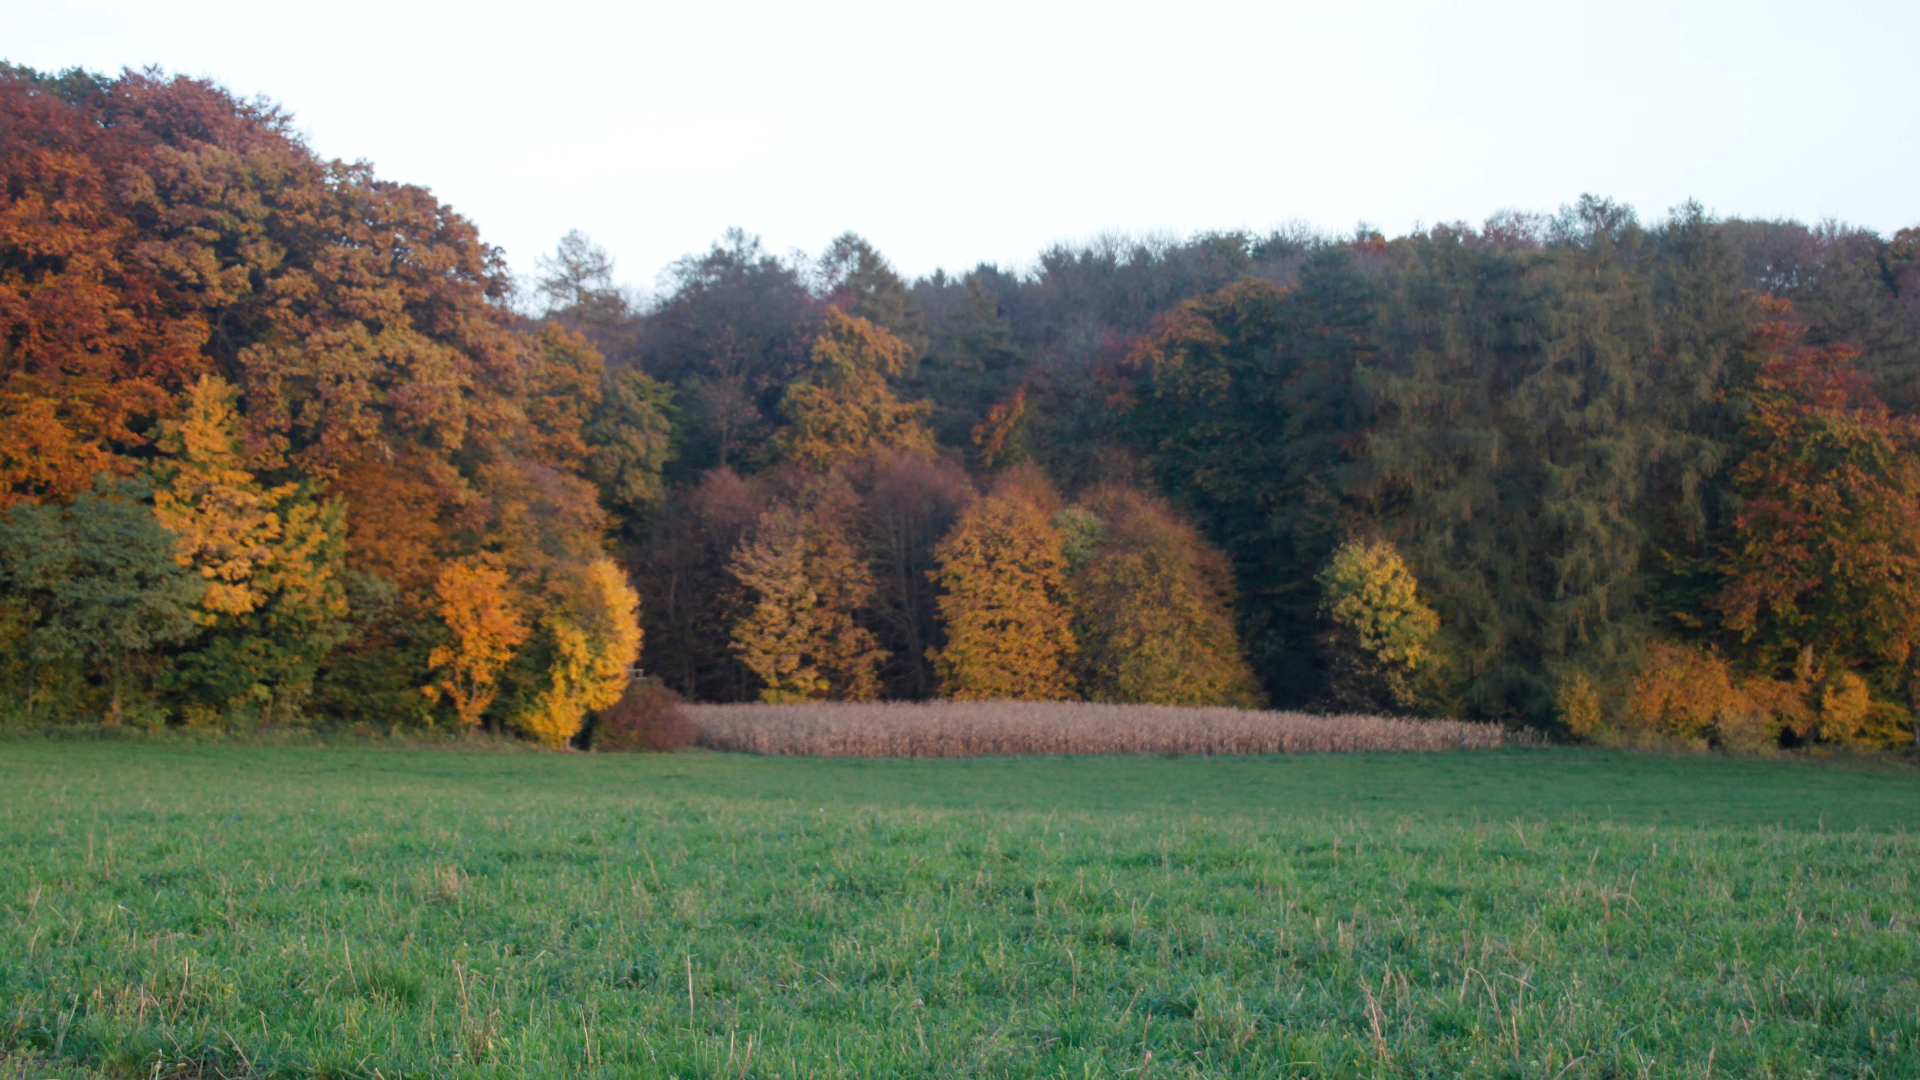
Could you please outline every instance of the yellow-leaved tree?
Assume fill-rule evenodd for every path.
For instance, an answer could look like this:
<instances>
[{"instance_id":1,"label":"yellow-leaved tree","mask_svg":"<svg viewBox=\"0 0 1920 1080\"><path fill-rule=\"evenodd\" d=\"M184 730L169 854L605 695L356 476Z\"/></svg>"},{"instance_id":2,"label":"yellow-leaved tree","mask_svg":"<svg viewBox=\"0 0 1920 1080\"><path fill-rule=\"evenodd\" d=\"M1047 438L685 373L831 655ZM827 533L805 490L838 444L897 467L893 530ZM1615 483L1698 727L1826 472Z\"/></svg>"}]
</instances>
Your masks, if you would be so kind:
<instances>
[{"instance_id":1,"label":"yellow-leaved tree","mask_svg":"<svg viewBox=\"0 0 1920 1080\"><path fill-rule=\"evenodd\" d=\"M624 695L642 646L642 633L639 623L639 598L621 570L609 559L601 557L585 565L577 576L557 584L557 601L547 619L554 654L546 672L548 684L516 722L520 730L552 749L564 746L580 731L587 713L610 707Z\"/></svg>"},{"instance_id":2,"label":"yellow-leaved tree","mask_svg":"<svg viewBox=\"0 0 1920 1080\"><path fill-rule=\"evenodd\" d=\"M1264 701L1234 628L1231 611L1232 575L1227 560L1161 502L1133 489L1111 486L1096 490L1061 518L1071 534L1087 536L1088 553L1077 561L1070 546L1069 563L1081 562L1071 579L1077 638L1081 647L1075 667L1081 692L1094 701L1257 707ZM1087 518L1101 527L1088 529Z\"/></svg>"},{"instance_id":3,"label":"yellow-leaved tree","mask_svg":"<svg viewBox=\"0 0 1920 1080\"><path fill-rule=\"evenodd\" d=\"M346 528L344 504L316 498L311 484L289 483L269 488L260 483L240 449L236 390L217 376L204 375L185 392L178 416L160 425L154 515L176 538L176 563L197 573L206 585L196 620L207 630L195 646L175 660L180 684L188 691L190 716L253 708L268 720L290 721L310 689L321 662L346 636L347 605L343 580Z\"/></svg>"},{"instance_id":4,"label":"yellow-leaved tree","mask_svg":"<svg viewBox=\"0 0 1920 1080\"><path fill-rule=\"evenodd\" d=\"M824 327L812 346L808 369L786 389L779 409L788 426L778 437L777 448L781 456L816 470L872 449L932 450L932 438L922 422L931 409L927 403L903 403L896 398L886 380L901 374L911 351L905 342L871 321L828 307Z\"/></svg>"},{"instance_id":5,"label":"yellow-leaved tree","mask_svg":"<svg viewBox=\"0 0 1920 1080\"><path fill-rule=\"evenodd\" d=\"M451 703L464 729L476 730L497 695L500 673L530 633L510 590L507 572L481 558L470 557L446 563L434 583L437 611L451 638L431 651L429 662L438 672L437 680L423 689L429 698L437 701L444 697Z\"/></svg>"},{"instance_id":6,"label":"yellow-leaved tree","mask_svg":"<svg viewBox=\"0 0 1920 1080\"><path fill-rule=\"evenodd\" d=\"M841 515L830 501L806 511L782 505L767 512L734 554L729 570L749 592L751 607L733 628L733 649L762 683L761 701L872 700L878 696L878 666L885 656L872 633L856 623L855 612L869 599L874 588L870 571L847 538Z\"/></svg>"},{"instance_id":7,"label":"yellow-leaved tree","mask_svg":"<svg viewBox=\"0 0 1920 1080\"><path fill-rule=\"evenodd\" d=\"M1051 520L1055 496L1035 474L1019 473L1002 480L988 496L971 503L937 547L934 577L943 590L937 604L947 643L933 654L941 696L960 700L1063 700L1075 696L1068 664L1077 650L1067 595L1067 563L1060 531Z\"/></svg>"},{"instance_id":8,"label":"yellow-leaved tree","mask_svg":"<svg viewBox=\"0 0 1920 1080\"><path fill-rule=\"evenodd\" d=\"M523 735L554 749L565 745L582 727L589 712L617 702L628 681L641 645L637 594L603 549L607 521L592 485L577 475L529 458L504 458L481 468L480 480L492 512L485 539L506 571L514 595L540 633L527 637L527 645L506 669L510 697L501 709Z\"/></svg>"},{"instance_id":9,"label":"yellow-leaved tree","mask_svg":"<svg viewBox=\"0 0 1920 1080\"><path fill-rule=\"evenodd\" d=\"M1436 670L1441 658L1433 641L1439 629L1438 615L1419 598L1417 580L1394 546L1385 540L1355 538L1340 547L1317 577L1322 589L1322 613L1332 627L1326 638L1330 664L1329 691L1332 706L1348 708L1413 707L1419 699L1419 678Z\"/></svg>"}]
</instances>

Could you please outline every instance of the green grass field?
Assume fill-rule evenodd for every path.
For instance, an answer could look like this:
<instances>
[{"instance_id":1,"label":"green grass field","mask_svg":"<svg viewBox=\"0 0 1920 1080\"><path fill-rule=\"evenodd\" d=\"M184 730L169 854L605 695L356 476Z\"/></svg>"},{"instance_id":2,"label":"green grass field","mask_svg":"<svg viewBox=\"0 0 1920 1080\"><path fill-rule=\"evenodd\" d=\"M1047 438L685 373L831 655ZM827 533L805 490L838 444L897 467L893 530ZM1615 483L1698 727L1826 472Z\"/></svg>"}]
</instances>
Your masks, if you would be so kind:
<instances>
[{"instance_id":1,"label":"green grass field","mask_svg":"<svg viewBox=\"0 0 1920 1080\"><path fill-rule=\"evenodd\" d=\"M1236 759L1025 759L861 762L687 754L658 756L0 741L0 1076L191 1076L1167 1077L1920 1077L1920 773L1902 766L1549 751Z\"/></svg>"}]
</instances>

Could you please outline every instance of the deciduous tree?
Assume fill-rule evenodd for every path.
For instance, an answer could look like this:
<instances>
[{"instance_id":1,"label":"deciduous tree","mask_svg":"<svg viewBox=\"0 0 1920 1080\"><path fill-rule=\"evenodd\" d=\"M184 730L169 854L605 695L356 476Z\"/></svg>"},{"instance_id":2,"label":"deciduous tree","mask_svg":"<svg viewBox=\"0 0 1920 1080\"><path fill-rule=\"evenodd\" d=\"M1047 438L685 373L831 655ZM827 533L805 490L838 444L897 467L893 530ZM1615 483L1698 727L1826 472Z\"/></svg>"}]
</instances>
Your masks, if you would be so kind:
<instances>
[{"instance_id":1,"label":"deciduous tree","mask_svg":"<svg viewBox=\"0 0 1920 1080\"><path fill-rule=\"evenodd\" d=\"M751 606L734 628L734 649L762 683L760 699L769 702L820 700L872 701L878 694L877 668L884 655L871 632L855 622L855 613L867 603L874 589L871 574L848 536L847 511L830 492L808 509L781 505L769 511L734 555L731 572L747 590Z\"/></svg>"},{"instance_id":2,"label":"deciduous tree","mask_svg":"<svg viewBox=\"0 0 1920 1080\"><path fill-rule=\"evenodd\" d=\"M1327 645L1332 655L1329 697L1335 706L1356 709L1416 706L1419 678L1434 671L1440 659L1434 641L1440 625L1437 614L1421 600L1416 579L1391 543L1362 537L1342 544L1318 577L1322 592L1322 612L1332 628Z\"/></svg>"},{"instance_id":3,"label":"deciduous tree","mask_svg":"<svg viewBox=\"0 0 1920 1080\"><path fill-rule=\"evenodd\" d=\"M448 698L462 727L476 730L497 695L499 675L530 632L509 587L507 572L480 559L468 558L446 563L436 578L434 590L438 600L437 610L450 639L433 650L428 661L440 674L425 690L430 699Z\"/></svg>"},{"instance_id":4,"label":"deciduous tree","mask_svg":"<svg viewBox=\"0 0 1920 1080\"><path fill-rule=\"evenodd\" d=\"M1063 700L1075 696L1069 664L1078 647L1072 629L1061 535L1050 519L1057 499L1038 476L1023 474L1004 478L992 492L963 511L950 534L937 545L935 579L943 590L937 603L947 643L933 655L941 696L957 699Z\"/></svg>"},{"instance_id":5,"label":"deciduous tree","mask_svg":"<svg viewBox=\"0 0 1920 1080\"><path fill-rule=\"evenodd\" d=\"M921 422L929 410L925 403L903 404L895 397L886 380L901 374L910 349L903 341L868 320L828 308L824 326L811 351L806 373L787 387L779 411L788 424L776 441L781 456L816 470L877 448L930 451L933 441Z\"/></svg>"},{"instance_id":6,"label":"deciduous tree","mask_svg":"<svg viewBox=\"0 0 1920 1080\"><path fill-rule=\"evenodd\" d=\"M1092 701L1257 707L1263 700L1234 630L1231 611L1232 579L1230 564L1164 505L1136 490L1111 486L1093 492L1079 504L1086 516L1100 524L1080 568L1071 577L1075 632L1080 648L1074 665L1079 689Z\"/></svg>"},{"instance_id":7,"label":"deciduous tree","mask_svg":"<svg viewBox=\"0 0 1920 1080\"><path fill-rule=\"evenodd\" d=\"M130 658L192 637L199 628L193 613L206 586L175 560L176 538L157 522L145 488L132 481L116 481L102 475L92 489L66 504L19 504L0 517L0 584L29 613L28 646L40 660L69 656L82 658L105 671L110 695L106 718L114 724L123 720Z\"/></svg>"}]
</instances>

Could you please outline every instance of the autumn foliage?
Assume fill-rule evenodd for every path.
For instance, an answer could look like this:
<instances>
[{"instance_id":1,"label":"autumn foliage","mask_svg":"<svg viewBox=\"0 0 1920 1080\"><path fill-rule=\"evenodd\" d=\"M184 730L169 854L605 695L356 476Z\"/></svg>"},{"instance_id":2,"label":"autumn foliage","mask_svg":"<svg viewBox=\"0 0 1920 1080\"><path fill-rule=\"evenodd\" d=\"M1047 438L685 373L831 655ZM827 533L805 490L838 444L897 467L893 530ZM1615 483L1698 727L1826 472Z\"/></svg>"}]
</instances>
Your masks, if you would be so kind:
<instances>
[{"instance_id":1,"label":"autumn foliage","mask_svg":"<svg viewBox=\"0 0 1920 1080\"><path fill-rule=\"evenodd\" d=\"M1061 534L1051 519L1056 496L1035 477L1014 475L962 512L952 532L937 546L935 579L944 591L937 602L948 640L934 655L941 696L963 700L1059 700L1075 696L1070 663L1079 648L1072 631L1066 560Z\"/></svg>"},{"instance_id":2,"label":"autumn foliage","mask_svg":"<svg viewBox=\"0 0 1920 1080\"><path fill-rule=\"evenodd\" d=\"M446 627L450 640L432 651L428 662L442 674L425 689L430 698L447 697L462 725L477 729L497 694L498 675L530 632L510 593L508 575L502 570L471 559L447 564L435 582L438 615Z\"/></svg>"},{"instance_id":3,"label":"autumn foliage","mask_svg":"<svg viewBox=\"0 0 1920 1080\"><path fill-rule=\"evenodd\" d=\"M1078 685L1088 700L1147 704L1260 706L1263 699L1232 624L1232 572L1224 559L1163 504L1131 489L1111 486L1091 493L1080 505L1100 525L1082 566L1072 576L1072 599L1079 650L1075 664Z\"/></svg>"},{"instance_id":4,"label":"autumn foliage","mask_svg":"<svg viewBox=\"0 0 1920 1080\"><path fill-rule=\"evenodd\" d=\"M274 105L159 71L50 76L0 62L0 716L236 729L333 721L513 737L555 749L636 724L646 694L788 706L937 699L1383 712L1552 726L1575 738L1758 750L1909 742L1920 707L1920 252L1915 235L1715 219L1691 205L1650 226L1619 204L1588 196L1554 214L1341 238L1292 230L1056 246L1031 265L905 279L867 241L847 233L818 257L776 254L740 229L670 265L645 303L617 282L613 257L574 231L523 285L471 223L424 189L318 156ZM1235 728L1205 746L1267 746Z\"/></svg>"}]
</instances>

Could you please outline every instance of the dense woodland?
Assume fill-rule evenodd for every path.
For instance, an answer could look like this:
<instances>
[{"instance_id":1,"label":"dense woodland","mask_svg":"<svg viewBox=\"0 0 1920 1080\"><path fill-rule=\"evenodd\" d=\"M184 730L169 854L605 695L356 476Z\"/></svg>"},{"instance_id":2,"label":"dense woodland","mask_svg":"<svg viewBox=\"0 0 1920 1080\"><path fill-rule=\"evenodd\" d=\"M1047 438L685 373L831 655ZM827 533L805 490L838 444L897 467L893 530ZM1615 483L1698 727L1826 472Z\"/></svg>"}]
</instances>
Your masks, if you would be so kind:
<instances>
[{"instance_id":1,"label":"dense woodland","mask_svg":"<svg viewBox=\"0 0 1920 1080\"><path fill-rule=\"evenodd\" d=\"M473 226L424 190L312 154L277 109L190 79L5 68L0 82L0 708L16 719L226 727L323 722L510 731L559 746L624 694L662 685L696 701L1005 698L1287 706L1501 719L1591 740L1655 740L1738 748L1911 742L1920 686L1920 233L1714 218L1690 204L1651 224L1606 199L1407 234L1234 233L1050 247L1030 265L906 280L852 233L817 255L776 255L739 230L672 265L651 297L622 291L606 254L576 232L518 284Z\"/></svg>"}]
</instances>

